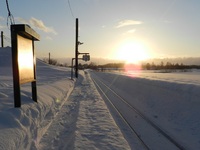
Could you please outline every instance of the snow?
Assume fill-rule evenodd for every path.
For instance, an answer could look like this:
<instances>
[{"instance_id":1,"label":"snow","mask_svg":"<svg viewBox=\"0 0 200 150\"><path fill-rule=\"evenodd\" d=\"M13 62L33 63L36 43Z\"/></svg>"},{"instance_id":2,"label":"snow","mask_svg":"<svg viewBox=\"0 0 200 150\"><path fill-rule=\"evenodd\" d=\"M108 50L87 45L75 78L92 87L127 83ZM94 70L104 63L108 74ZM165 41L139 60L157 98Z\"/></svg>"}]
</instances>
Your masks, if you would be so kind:
<instances>
[{"instance_id":1,"label":"snow","mask_svg":"<svg viewBox=\"0 0 200 150\"><path fill-rule=\"evenodd\" d=\"M31 87L29 83L21 85L21 94L22 104L21 108L14 108L12 71L11 52L11 48L7 47L5 48L0 48L0 150L25 149L37 150L50 149L129 149L134 149L128 141L132 141L129 139L125 139L123 134L112 117L109 110L97 90L91 78L92 71L80 71L79 80L71 80L71 70L67 68L48 65L37 59L37 81L38 103L33 102L31 95ZM131 72L122 75L110 73L98 73L99 76L117 92L124 97L128 99L134 99L135 105L146 115L153 120L184 145L187 149L200 149L200 121L199 117L200 111L199 107L200 105L199 97L200 85L200 70L193 70L190 72L184 72L162 73L144 71L135 73ZM130 96L134 93L134 97Z\"/></svg>"},{"instance_id":2,"label":"snow","mask_svg":"<svg viewBox=\"0 0 200 150\"><path fill-rule=\"evenodd\" d=\"M112 118L104 102L101 98L99 94L96 90L95 87L88 74L85 75L82 71L81 75L76 83L76 85L67 102L63 107L53 123L49 128L48 132L45 134L43 139L41 140L39 149L73 149L130 149L127 142L124 139L121 133Z\"/></svg>"},{"instance_id":3,"label":"snow","mask_svg":"<svg viewBox=\"0 0 200 150\"><path fill-rule=\"evenodd\" d=\"M31 96L31 87L29 83L21 85L21 96L22 104L21 108L14 108L13 91L13 85L11 61L11 48L7 47L8 48L0 48L0 150L25 149L41 150L46 149L131 149L112 117L104 102L94 86L89 74L80 71L80 76L77 81L71 80L70 77L71 73L69 68L57 67L45 64L39 60L37 60L37 79L38 103L33 102Z\"/></svg>"},{"instance_id":4,"label":"snow","mask_svg":"<svg viewBox=\"0 0 200 150\"><path fill-rule=\"evenodd\" d=\"M172 73L157 73L153 72L149 73L145 72L126 74L121 75L116 73L92 73L99 77L106 84L130 103L137 108L151 120L152 120L180 143L187 149L200 149L200 143L199 139L200 135L200 120L198 115L200 114L200 108L199 110L200 102L199 98L200 96L200 74L199 70L193 70L192 72Z\"/></svg>"}]
</instances>

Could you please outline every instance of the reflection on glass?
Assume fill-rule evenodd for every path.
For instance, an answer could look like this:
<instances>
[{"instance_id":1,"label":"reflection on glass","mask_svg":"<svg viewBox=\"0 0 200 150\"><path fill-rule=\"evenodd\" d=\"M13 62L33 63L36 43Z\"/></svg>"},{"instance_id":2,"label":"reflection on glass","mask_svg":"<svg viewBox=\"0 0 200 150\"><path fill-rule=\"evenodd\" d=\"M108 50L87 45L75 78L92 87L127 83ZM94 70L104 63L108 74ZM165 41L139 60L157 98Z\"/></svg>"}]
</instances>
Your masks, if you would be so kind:
<instances>
[{"instance_id":1,"label":"reflection on glass","mask_svg":"<svg viewBox=\"0 0 200 150\"><path fill-rule=\"evenodd\" d=\"M29 82L34 80L33 61L33 55L32 44L32 40L21 37L23 36L17 35L18 45L18 55L19 71L20 79L20 83L24 83Z\"/></svg>"}]
</instances>

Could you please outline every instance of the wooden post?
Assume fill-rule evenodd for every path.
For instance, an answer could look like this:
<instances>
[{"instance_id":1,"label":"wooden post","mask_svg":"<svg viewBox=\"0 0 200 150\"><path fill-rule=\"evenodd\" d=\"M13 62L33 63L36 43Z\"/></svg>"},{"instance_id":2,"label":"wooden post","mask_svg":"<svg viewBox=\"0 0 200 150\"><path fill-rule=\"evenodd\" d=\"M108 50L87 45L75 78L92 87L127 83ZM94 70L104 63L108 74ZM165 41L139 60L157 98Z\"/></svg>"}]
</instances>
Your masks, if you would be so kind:
<instances>
[{"instance_id":1,"label":"wooden post","mask_svg":"<svg viewBox=\"0 0 200 150\"><path fill-rule=\"evenodd\" d=\"M49 54L49 65L50 63L50 52Z\"/></svg>"},{"instance_id":2,"label":"wooden post","mask_svg":"<svg viewBox=\"0 0 200 150\"><path fill-rule=\"evenodd\" d=\"M13 78L14 98L14 106L17 107L21 107L21 102L20 85L26 83L31 82L32 86L32 97L33 101L37 102L37 97L36 78L36 63L34 49L34 41L38 41L39 39L39 35L32 29L28 25L24 24L18 24L16 25L11 25L11 34L12 54L12 58ZM29 64L32 63L32 65L28 65L28 67L24 69L24 68L20 66L23 66L23 63L19 61L21 60L20 56L27 53L27 56L31 56L34 60L26 60L24 63L28 62Z\"/></svg>"},{"instance_id":3,"label":"wooden post","mask_svg":"<svg viewBox=\"0 0 200 150\"><path fill-rule=\"evenodd\" d=\"M75 58L72 58L71 65L71 81L73 78L73 71L74 67L73 62Z\"/></svg>"},{"instance_id":4,"label":"wooden post","mask_svg":"<svg viewBox=\"0 0 200 150\"><path fill-rule=\"evenodd\" d=\"M4 42L3 35L3 31L1 31L1 47L4 47Z\"/></svg>"},{"instance_id":5,"label":"wooden post","mask_svg":"<svg viewBox=\"0 0 200 150\"><path fill-rule=\"evenodd\" d=\"M31 82L32 90L32 97L33 101L37 102L37 91L36 76L36 62L35 51L34 44L34 40L32 40L33 52L33 58L34 56L33 60L34 58L33 62L34 61L33 66L34 78L36 80Z\"/></svg>"},{"instance_id":6,"label":"wooden post","mask_svg":"<svg viewBox=\"0 0 200 150\"><path fill-rule=\"evenodd\" d=\"M76 30L75 43L75 77L78 78L78 25L79 27L78 22L78 18L76 18Z\"/></svg>"},{"instance_id":7,"label":"wooden post","mask_svg":"<svg viewBox=\"0 0 200 150\"><path fill-rule=\"evenodd\" d=\"M14 96L14 106L17 107L21 107L21 103L20 84L19 70L18 59L18 55L17 46L18 48L17 39L17 35L14 31L13 33L13 28L15 27L11 26L11 34L12 44L11 42L12 46L12 62L13 76L13 80Z\"/></svg>"}]
</instances>

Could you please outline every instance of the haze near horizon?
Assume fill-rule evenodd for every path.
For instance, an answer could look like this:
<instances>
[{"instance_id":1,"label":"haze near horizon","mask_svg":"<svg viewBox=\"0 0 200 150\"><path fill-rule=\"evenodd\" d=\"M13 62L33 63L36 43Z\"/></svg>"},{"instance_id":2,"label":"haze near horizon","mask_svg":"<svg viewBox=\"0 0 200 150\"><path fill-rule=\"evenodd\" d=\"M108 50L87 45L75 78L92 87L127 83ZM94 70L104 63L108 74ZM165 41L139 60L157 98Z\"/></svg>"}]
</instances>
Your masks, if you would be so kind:
<instances>
[{"instance_id":1,"label":"haze near horizon","mask_svg":"<svg viewBox=\"0 0 200 150\"><path fill-rule=\"evenodd\" d=\"M41 37L41 41L35 44L37 57L47 57L49 52L50 52L53 58L74 57L75 41L75 19L79 18L79 41L85 43L79 46L79 52L89 52L92 58L104 58L125 61L129 63L137 63L144 60L153 58L200 57L199 51L200 43L199 41L200 37L199 29L200 23L200 11L198 6L200 6L200 1L196 0L186 1L188 0L171 0L167 1L163 0L154 0L150 1L146 0L138 0L134 1L130 0L112 0L108 1L104 0L63 0L57 1L49 0L48 3L39 0L31 1L17 1L9 0L9 4L10 10L14 18L16 24L29 24L35 31L39 33ZM4 33L8 39L10 35L9 27L7 27L7 20L8 12L6 8L6 3L2 1L0 4L0 28ZM9 40L6 40L5 46L10 46Z\"/></svg>"}]
</instances>

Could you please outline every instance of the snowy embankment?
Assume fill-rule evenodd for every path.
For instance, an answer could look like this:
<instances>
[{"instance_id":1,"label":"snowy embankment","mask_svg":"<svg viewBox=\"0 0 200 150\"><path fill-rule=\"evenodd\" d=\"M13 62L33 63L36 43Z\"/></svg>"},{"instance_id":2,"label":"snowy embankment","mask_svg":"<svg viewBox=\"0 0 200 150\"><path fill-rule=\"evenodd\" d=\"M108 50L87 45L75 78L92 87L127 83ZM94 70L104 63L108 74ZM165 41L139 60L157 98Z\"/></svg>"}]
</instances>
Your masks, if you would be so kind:
<instances>
[{"instance_id":1,"label":"snowy embankment","mask_svg":"<svg viewBox=\"0 0 200 150\"><path fill-rule=\"evenodd\" d=\"M101 98L88 74L80 73L79 79L75 82L70 79L70 69L58 67L50 66L38 60L37 61L37 83L38 103L33 102L31 98L31 87L29 83L21 85L21 96L22 104L21 108L14 108L13 87L11 60L11 48L1 48L0 51L0 150L23 149L42 149L111 149L130 149L130 148L111 116L104 102Z\"/></svg>"},{"instance_id":2,"label":"snowy embankment","mask_svg":"<svg viewBox=\"0 0 200 150\"><path fill-rule=\"evenodd\" d=\"M31 98L31 85L27 84L21 85L21 96L22 104L21 108L14 108L13 87L12 73L11 62L11 48L4 48L0 50L0 112L0 149L4 150L9 149L30 149L43 135L60 109L67 99L70 93L73 89L74 84L72 80L68 79L70 75L70 71L62 68L49 66L37 60L38 65L37 70L38 80L37 84L38 96L38 103L33 102Z\"/></svg>"},{"instance_id":3,"label":"snowy embankment","mask_svg":"<svg viewBox=\"0 0 200 150\"><path fill-rule=\"evenodd\" d=\"M118 127L115 123L108 110L106 105L97 91L95 86L91 79L89 74L80 72L80 76L76 83L75 87L68 100L64 105L60 112L52 124L49 129L41 140L36 149L82 149L89 150L98 149L102 149L107 150L111 149L126 150L130 149L130 148L127 142L124 138L121 132Z\"/></svg>"},{"instance_id":4,"label":"snowy embankment","mask_svg":"<svg viewBox=\"0 0 200 150\"><path fill-rule=\"evenodd\" d=\"M45 64L37 59L37 75L38 103L33 102L31 98L31 88L30 84L22 84L21 89L22 108L14 108L12 71L11 62L11 48L1 48L0 51L0 149L4 150L19 149L36 149L36 150L51 149L130 149L130 147L112 118L104 102L95 87L90 77L91 73L81 72L79 78L76 82L70 79L70 69L52 66ZM145 114L169 132L172 136L177 138L187 148L192 149L199 148L200 127L199 129L200 121L198 115L200 111L199 109L200 73L197 69L192 72L180 73L168 73L170 74L144 72L144 73L129 74L131 77L109 74L99 74L110 85L121 95L131 100Z\"/></svg>"},{"instance_id":5,"label":"snowy embankment","mask_svg":"<svg viewBox=\"0 0 200 150\"><path fill-rule=\"evenodd\" d=\"M200 120L198 116L200 113L200 70L191 70L191 72L183 72L165 73L143 72L133 73L126 75L125 74L121 75L117 74L96 72L92 73L104 82L108 86L118 94L125 99L151 120L157 124L161 128L166 132L186 149L200 149Z\"/></svg>"}]
</instances>

